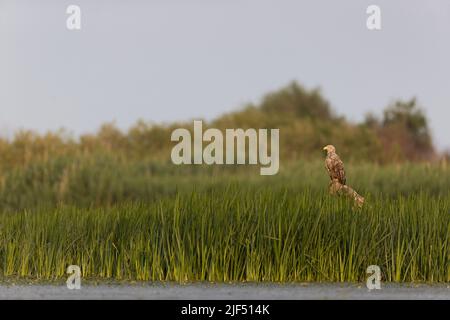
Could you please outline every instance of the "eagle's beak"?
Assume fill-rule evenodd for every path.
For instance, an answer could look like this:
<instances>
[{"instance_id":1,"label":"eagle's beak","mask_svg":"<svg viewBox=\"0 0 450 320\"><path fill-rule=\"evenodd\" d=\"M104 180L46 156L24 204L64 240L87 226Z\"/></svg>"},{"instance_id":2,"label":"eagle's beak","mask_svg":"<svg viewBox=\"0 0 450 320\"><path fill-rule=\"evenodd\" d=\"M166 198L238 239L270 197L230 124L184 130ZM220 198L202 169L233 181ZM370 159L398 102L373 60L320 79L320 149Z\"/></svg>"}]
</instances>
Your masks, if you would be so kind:
<instances>
[{"instance_id":1,"label":"eagle's beak","mask_svg":"<svg viewBox=\"0 0 450 320\"><path fill-rule=\"evenodd\" d=\"M323 150L327 150L327 147L324 147Z\"/></svg>"}]
</instances>

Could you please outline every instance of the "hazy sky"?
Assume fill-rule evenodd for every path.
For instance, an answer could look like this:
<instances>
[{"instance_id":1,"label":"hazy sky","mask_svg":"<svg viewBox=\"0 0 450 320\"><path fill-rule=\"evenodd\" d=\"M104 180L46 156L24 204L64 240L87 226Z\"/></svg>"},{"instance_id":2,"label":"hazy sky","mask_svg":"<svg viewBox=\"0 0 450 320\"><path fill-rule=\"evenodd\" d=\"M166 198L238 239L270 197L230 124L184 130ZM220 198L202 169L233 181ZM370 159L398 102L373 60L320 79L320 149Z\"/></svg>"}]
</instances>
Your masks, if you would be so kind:
<instances>
[{"instance_id":1,"label":"hazy sky","mask_svg":"<svg viewBox=\"0 0 450 320\"><path fill-rule=\"evenodd\" d=\"M259 0L204 0L98 1L72 0L38 1L0 0L0 134L10 134L19 128L37 129L41 132L65 127L75 134L95 131L101 123L114 120L122 128L127 128L141 118L158 122L198 118L209 119L237 108L248 102L258 102L262 95L295 80L309 88L319 86L336 111L352 120L360 121L368 111L380 112L392 99L417 97L429 116L435 139L440 148L450 148L450 0L417 1L407 0L385 1L346 0L341 1ZM366 27L366 7L371 4L380 5L382 13L382 31L369 31ZM66 7L72 4L81 6L82 30L69 32L66 27Z\"/></svg>"}]
</instances>

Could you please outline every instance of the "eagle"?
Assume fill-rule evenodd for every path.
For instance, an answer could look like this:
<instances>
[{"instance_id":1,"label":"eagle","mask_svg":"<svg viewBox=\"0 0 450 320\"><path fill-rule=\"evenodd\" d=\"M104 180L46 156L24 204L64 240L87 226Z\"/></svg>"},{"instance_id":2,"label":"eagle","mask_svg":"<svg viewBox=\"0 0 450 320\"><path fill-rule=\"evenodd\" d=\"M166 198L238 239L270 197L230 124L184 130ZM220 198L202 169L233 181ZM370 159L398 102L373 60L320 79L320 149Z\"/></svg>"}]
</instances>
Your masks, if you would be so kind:
<instances>
[{"instance_id":1,"label":"eagle","mask_svg":"<svg viewBox=\"0 0 450 320\"><path fill-rule=\"evenodd\" d=\"M327 145L322 149L327 151L327 155L325 161L325 165L330 177L331 181L338 181L341 185L346 185L346 179L343 162L340 158L336 153L336 148L332 145Z\"/></svg>"}]
</instances>

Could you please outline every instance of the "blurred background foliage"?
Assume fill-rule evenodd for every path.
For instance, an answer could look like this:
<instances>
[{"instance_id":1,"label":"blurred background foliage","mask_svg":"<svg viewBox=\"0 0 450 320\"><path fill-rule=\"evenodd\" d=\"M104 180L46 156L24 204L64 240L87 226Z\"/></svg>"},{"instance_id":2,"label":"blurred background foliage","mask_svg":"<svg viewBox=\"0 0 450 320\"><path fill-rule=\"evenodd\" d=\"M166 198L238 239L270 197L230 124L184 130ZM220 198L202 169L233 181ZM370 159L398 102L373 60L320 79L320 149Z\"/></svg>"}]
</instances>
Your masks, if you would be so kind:
<instances>
[{"instance_id":1,"label":"blurred background foliage","mask_svg":"<svg viewBox=\"0 0 450 320\"><path fill-rule=\"evenodd\" d=\"M386 107L381 115L368 114L362 123L353 123L334 111L319 89L308 90L294 81L279 90L267 94L259 104L248 104L241 109L223 115L209 122L204 122L204 131L207 127L224 128L280 128L280 157L282 162L322 157L322 146L333 143L343 159L353 161L367 161L382 164L386 163L412 161L433 161L444 159L444 155L438 155L434 147L426 115L414 98L408 101L396 101ZM51 158L76 155L109 154L122 159L170 161L170 151L175 143L170 141L171 132L176 128L184 127L192 131L192 121L168 124L156 124L140 120L126 132L121 130L113 123L106 123L94 134L86 134L79 137L73 137L64 130L42 134L30 131L18 131L12 139L0 138L0 170L25 165L37 161L47 161Z\"/></svg>"},{"instance_id":2,"label":"blurred background foliage","mask_svg":"<svg viewBox=\"0 0 450 320\"><path fill-rule=\"evenodd\" d=\"M170 160L171 149L177 143L170 140L171 132L177 128L184 127L193 132L193 121L167 124L154 124L140 120L126 132L119 129L112 123L104 124L96 133L75 137L63 130L41 134L30 131L20 131L11 139L0 139L0 209L7 210L25 209L48 204L66 203L80 205L108 205L129 200L146 201L174 195L181 192L202 191L223 187L234 182L246 186L262 186L268 183L268 177L259 176L259 166L210 166L204 165L174 166ZM326 189L328 178L323 165L324 154L323 145L334 144L346 164L348 181L360 192L382 193L386 195L406 194L425 190L429 193L439 195L450 188L447 166L448 158L435 152L426 116L415 100L393 102L379 115L368 114L363 123L352 123L336 113L318 89L307 90L295 82L267 95L257 104L252 104L204 123L203 128L212 127L223 130L227 128L280 128L280 172L274 177L270 177L270 184L299 189Z\"/></svg>"}]
</instances>

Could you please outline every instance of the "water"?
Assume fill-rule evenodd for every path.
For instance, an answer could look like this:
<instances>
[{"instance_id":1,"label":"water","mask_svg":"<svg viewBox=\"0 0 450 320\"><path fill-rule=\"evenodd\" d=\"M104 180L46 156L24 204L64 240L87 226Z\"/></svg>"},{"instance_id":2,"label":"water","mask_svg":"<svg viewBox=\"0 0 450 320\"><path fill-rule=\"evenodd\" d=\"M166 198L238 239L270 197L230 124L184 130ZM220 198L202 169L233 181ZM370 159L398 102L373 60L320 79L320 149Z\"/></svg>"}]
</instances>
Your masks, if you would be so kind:
<instances>
[{"instance_id":1,"label":"water","mask_svg":"<svg viewBox=\"0 0 450 320\"><path fill-rule=\"evenodd\" d=\"M436 285L406 285L390 284L382 285L382 289L369 291L364 284L240 284L208 284L201 283L184 285L174 284L141 284L133 285L125 284L103 285L84 285L78 290L70 290L64 285L0 285L0 299L152 299L179 299L194 300L198 299L209 300L247 300L251 299L266 300L272 299L276 300L333 299L439 299L450 300L450 284Z\"/></svg>"}]
</instances>

